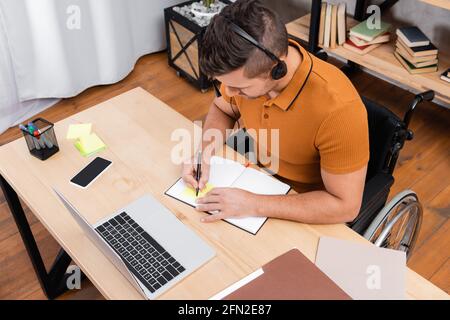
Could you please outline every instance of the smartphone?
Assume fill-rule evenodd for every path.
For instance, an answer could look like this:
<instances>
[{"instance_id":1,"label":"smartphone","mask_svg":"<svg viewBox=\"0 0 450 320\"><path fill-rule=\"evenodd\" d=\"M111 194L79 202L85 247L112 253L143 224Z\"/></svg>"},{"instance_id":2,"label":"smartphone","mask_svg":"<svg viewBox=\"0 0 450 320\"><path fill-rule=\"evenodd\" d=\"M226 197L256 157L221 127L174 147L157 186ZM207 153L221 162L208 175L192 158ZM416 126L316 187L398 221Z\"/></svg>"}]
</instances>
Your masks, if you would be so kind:
<instances>
[{"instance_id":1,"label":"smartphone","mask_svg":"<svg viewBox=\"0 0 450 320\"><path fill-rule=\"evenodd\" d=\"M72 183L82 188L86 188L96 180L112 163L111 161L104 159L100 157L97 157L82 170L74 177L69 181Z\"/></svg>"}]
</instances>

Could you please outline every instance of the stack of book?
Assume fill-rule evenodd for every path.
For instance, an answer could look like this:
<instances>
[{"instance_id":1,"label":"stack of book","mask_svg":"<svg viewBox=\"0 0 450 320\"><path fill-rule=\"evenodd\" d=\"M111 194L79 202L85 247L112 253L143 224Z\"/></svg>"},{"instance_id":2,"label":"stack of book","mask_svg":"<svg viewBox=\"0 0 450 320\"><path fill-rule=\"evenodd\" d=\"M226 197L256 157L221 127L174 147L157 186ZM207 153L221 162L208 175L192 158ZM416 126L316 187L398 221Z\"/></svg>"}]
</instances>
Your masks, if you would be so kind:
<instances>
[{"instance_id":1,"label":"stack of book","mask_svg":"<svg viewBox=\"0 0 450 320\"><path fill-rule=\"evenodd\" d=\"M441 80L445 81L450 83L450 68L448 69L442 73L441 78Z\"/></svg>"},{"instance_id":2,"label":"stack of book","mask_svg":"<svg viewBox=\"0 0 450 320\"><path fill-rule=\"evenodd\" d=\"M418 27L405 27L403 28L399 28L396 33L398 37L396 44L395 56L400 62L406 70L413 74L419 74L436 72L438 69L438 50Z\"/></svg>"},{"instance_id":3,"label":"stack of book","mask_svg":"<svg viewBox=\"0 0 450 320\"><path fill-rule=\"evenodd\" d=\"M334 4L323 2L321 10L321 15L319 33L319 45L325 48L329 48L334 49L339 45L343 45L346 40L347 27L346 16L346 3Z\"/></svg>"},{"instance_id":4,"label":"stack of book","mask_svg":"<svg viewBox=\"0 0 450 320\"><path fill-rule=\"evenodd\" d=\"M363 55L368 53L381 45L381 44L389 42L390 38L389 30L391 25L382 21L379 28L370 26L366 20L362 22L350 29L349 37L346 41L343 46L347 49L359 54Z\"/></svg>"}]
</instances>

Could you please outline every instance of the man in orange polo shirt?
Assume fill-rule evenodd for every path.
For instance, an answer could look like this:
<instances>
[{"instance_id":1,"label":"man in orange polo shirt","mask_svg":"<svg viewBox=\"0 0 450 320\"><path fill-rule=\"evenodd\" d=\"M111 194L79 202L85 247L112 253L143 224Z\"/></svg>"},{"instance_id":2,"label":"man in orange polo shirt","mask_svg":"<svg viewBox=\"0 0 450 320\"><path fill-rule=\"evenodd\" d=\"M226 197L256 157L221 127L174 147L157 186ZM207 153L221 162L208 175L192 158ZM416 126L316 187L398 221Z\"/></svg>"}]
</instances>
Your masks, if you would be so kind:
<instances>
[{"instance_id":1,"label":"man in orange polo shirt","mask_svg":"<svg viewBox=\"0 0 450 320\"><path fill-rule=\"evenodd\" d=\"M217 211L217 214L202 218L205 223L231 217L262 216L291 220L307 223L325 224L351 222L358 214L360 209L369 155L368 127L366 110L357 92L351 83L339 69L311 55L297 43L288 39L286 28L276 14L256 0L243 1L239 0L227 7L213 19L205 34L201 52L201 67L206 74L220 81L222 96L214 99L202 130L217 129L225 136L227 129L233 128L237 120L241 120L247 129L262 130L279 130L279 153L277 157L279 165L277 177L287 182L299 193L294 195L273 196L259 195L235 188L216 188L197 201L199 211ZM209 177L208 155L204 155L201 178L198 186L195 177L195 166L193 161L186 163L183 168L183 180L194 188L204 188ZM203 148L210 142L204 141ZM270 142L266 147L270 151Z\"/></svg>"}]
</instances>

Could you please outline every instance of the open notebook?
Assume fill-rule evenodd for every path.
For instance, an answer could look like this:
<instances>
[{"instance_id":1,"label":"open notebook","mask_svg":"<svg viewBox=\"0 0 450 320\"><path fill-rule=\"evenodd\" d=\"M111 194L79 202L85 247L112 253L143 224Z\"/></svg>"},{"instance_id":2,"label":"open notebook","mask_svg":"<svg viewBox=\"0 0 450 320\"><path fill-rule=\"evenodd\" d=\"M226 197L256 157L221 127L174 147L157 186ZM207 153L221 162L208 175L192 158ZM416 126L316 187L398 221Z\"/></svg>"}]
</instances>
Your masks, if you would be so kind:
<instances>
[{"instance_id":1,"label":"open notebook","mask_svg":"<svg viewBox=\"0 0 450 320\"><path fill-rule=\"evenodd\" d=\"M237 162L219 157L212 157L211 161L210 176L209 181L205 189L198 194L200 198L214 188L219 187L230 187L243 189L256 194L273 195L283 195L289 193L290 186L264 173L254 169L246 167ZM196 195L195 190L187 186L181 178L164 193L195 208ZM246 217L238 219L226 219L227 222L253 234L257 233L267 219L266 217Z\"/></svg>"}]
</instances>

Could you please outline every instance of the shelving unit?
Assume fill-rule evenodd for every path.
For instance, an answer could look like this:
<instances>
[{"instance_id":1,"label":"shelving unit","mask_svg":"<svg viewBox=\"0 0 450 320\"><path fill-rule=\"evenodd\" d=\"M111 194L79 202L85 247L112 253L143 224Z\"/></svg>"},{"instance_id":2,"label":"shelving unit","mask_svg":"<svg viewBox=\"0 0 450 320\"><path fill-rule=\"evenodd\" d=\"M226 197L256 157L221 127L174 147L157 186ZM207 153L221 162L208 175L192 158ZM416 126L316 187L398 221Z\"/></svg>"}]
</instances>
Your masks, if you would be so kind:
<instances>
[{"instance_id":1,"label":"shelving unit","mask_svg":"<svg viewBox=\"0 0 450 320\"><path fill-rule=\"evenodd\" d=\"M317 45L318 33L310 34L310 24L317 25L317 20L311 19L312 14L308 14L286 25L289 34L309 43L309 50L315 53L320 49L324 50L327 54L332 54L347 60L357 65L362 66L383 76L396 81L413 90L421 92L429 90L433 90L437 99L446 105L450 106L450 84L441 80L440 76L446 69L450 67L450 58L449 53L439 52L439 70L434 73L415 75L410 74L400 63L394 56L395 45L392 41L377 48L369 53L364 55L360 55L340 46L335 49L323 48ZM449 5L450 1L428 0L419 0L428 3L432 2L436 5ZM347 25L350 28L359 22L351 17L347 17ZM318 15L320 20L320 9L321 1L313 0L313 6L318 6L319 10Z\"/></svg>"}]
</instances>

